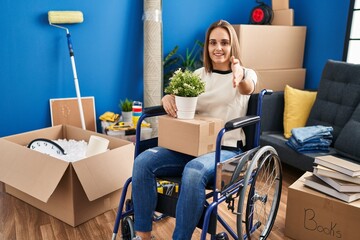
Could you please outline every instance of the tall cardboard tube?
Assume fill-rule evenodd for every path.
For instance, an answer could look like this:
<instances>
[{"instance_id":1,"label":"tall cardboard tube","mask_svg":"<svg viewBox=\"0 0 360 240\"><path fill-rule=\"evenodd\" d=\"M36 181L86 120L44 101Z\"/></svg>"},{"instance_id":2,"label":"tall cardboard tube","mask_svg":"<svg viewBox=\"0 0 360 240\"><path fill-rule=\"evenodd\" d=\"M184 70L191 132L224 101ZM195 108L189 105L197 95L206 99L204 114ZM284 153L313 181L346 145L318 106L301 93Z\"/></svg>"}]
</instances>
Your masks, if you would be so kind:
<instances>
[{"instance_id":1,"label":"tall cardboard tube","mask_svg":"<svg viewBox=\"0 0 360 240\"><path fill-rule=\"evenodd\" d=\"M144 0L144 13L143 17L144 23L144 107L154 106L159 105L161 100L162 94L162 80L163 76L162 57L162 17L161 0Z\"/></svg>"}]
</instances>

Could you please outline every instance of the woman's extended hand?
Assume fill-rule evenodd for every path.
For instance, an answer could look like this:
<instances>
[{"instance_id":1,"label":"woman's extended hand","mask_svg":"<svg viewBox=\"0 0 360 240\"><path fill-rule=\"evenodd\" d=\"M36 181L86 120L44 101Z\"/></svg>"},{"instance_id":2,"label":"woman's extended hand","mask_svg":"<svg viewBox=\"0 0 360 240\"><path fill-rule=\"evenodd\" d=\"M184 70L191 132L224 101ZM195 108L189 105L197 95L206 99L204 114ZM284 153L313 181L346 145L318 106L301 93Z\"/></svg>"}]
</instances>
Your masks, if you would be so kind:
<instances>
[{"instance_id":1,"label":"woman's extended hand","mask_svg":"<svg viewBox=\"0 0 360 240\"><path fill-rule=\"evenodd\" d=\"M167 114L173 117L177 117L177 108L175 102L175 96L173 95L166 95L161 99L164 110L168 113Z\"/></svg>"},{"instance_id":2,"label":"woman's extended hand","mask_svg":"<svg viewBox=\"0 0 360 240\"><path fill-rule=\"evenodd\" d=\"M230 59L231 64L231 68L233 75L233 86L234 88L238 86L240 82L244 79L244 69L245 68L241 67L239 59L236 59L233 55Z\"/></svg>"}]
</instances>

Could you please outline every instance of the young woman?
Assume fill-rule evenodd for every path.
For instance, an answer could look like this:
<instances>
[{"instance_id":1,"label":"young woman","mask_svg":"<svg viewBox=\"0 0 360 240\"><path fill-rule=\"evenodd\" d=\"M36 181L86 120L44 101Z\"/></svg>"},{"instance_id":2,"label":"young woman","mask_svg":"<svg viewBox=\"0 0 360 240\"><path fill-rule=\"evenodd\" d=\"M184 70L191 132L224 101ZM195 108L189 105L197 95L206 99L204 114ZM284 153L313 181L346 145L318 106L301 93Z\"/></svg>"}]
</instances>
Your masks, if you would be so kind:
<instances>
[{"instance_id":1,"label":"young woman","mask_svg":"<svg viewBox=\"0 0 360 240\"><path fill-rule=\"evenodd\" d=\"M138 239L146 240L151 239L152 219L156 204L157 195L156 182L156 177L175 176L182 176L181 187L176 209L176 224L173 236L174 240L185 240L190 239L202 214L205 201L205 188L208 183L213 180L214 173L215 152L209 153L195 158L191 156L160 147L156 147L145 151L136 157L134 162L132 182L132 193L134 206L135 224L135 229ZM257 78L256 74L253 70L242 67L239 58L239 43L234 29L227 21L222 20L212 23L207 32L204 47L204 67L196 70L205 83L205 92L199 96L197 106L197 114L220 118L225 122L238 117L245 116L250 95L255 89ZM238 141L242 140L245 144L245 135L240 128L224 135L223 145L228 146L227 150L221 150L221 160L226 160L240 153ZM168 115L176 117L176 108L174 96L166 94L162 99L163 106Z\"/></svg>"}]
</instances>

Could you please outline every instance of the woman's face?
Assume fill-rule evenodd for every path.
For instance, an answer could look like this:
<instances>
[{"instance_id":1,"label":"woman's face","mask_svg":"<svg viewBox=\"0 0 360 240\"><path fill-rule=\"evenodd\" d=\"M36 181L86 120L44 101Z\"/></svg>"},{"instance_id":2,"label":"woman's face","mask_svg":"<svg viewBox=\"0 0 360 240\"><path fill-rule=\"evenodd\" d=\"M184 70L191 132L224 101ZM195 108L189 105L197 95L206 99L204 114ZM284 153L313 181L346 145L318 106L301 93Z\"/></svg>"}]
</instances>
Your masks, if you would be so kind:
<instances>
[{"instance_id":1,"label":"woman's face","mask_svg":"<svg viewBox=\"0 0 360 240\"><path fill-rule=\"evenodd\" d=\"M230 69L230 62L231 46L230 37L227 31L228 30L218 27L214 29L213 29L209 36L209 40L208 49L210 58L212 61L213 69L217 70L221 70L225 71Z\"/></svg>"}]
</instances>

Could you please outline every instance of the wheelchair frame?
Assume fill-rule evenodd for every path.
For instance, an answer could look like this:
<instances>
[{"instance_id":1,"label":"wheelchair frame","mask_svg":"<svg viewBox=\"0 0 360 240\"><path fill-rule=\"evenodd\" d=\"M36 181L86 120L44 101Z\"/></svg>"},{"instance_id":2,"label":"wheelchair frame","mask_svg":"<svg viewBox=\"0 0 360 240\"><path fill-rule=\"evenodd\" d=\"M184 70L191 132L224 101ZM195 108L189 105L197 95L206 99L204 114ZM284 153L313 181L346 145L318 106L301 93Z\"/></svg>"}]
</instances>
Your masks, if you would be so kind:
<instances>
[{"instance_id":1,"label":"wheelchair frame","mask_svg":"<svg viewBox=\"0 0 360 240\"><path fill-rule=\"evenodd\" d=\"M221 173L217 170L214 177L213 188L211 192L206 194L206 206L204 207L201 237L202 240L205 240L208 232L211 234L211 239L228 239L226 232L216 234L216 223L215 230L209 231L209 227L214 218L223 226L233 239L251 239L252 234L262 228L265 230L260 230L259 239L266 239L270 233L275 220L280 201L282 182L282 173L280 160L275 150L271 146L260 147L259 141L260 135L260 119L262 107L262 98L266 95L271 94L272 90L263 89L259 94L257 105L257 114L241 117L227 122L218 134L216 141L215 160L215 169L221 169L220 157L222 137L226 132L255 124L255 135L253 143L253 148L235 157L239 159L235 170L232 177L238 178L242 169L246 168L244 177L234 181L224 189L221 189ZM114 226L112 239L115 240L119 228L120 222L125 220L127 230L134 234L133 224L128 217L133 216L133 210L132 205L125 201L128 188L132 180L131 176L125 183L123 189L119 204L116 220ZM275 177L269 183L267 178L264 185L269 184L271 188L275 183L274 196L268 218L265 218L265 224L260 220L261 216L256 216L257 212L256 202L266 204L269 199L268 193L260 194L256 191L256 183L264 180L262 174ZM228 203L228 208L236 215L237 227L236 233L218 213L218 205L223 202ZM157 138L140 141L140 137L141 131L136 131L135 157L150 146L157 146ZM141 123L145 118L158 116L166 114L163 108L158 106L144 109L142 116L138 119L137 129L140 129ZM234 200L239 197L237 211L235 212ZM153 220L161 220L166 213L162 213L162 215ZM212 203L207 203L209 198L212 198ZM245 215L243 208L246 203Z\"/></svg>"}]
</instances>

